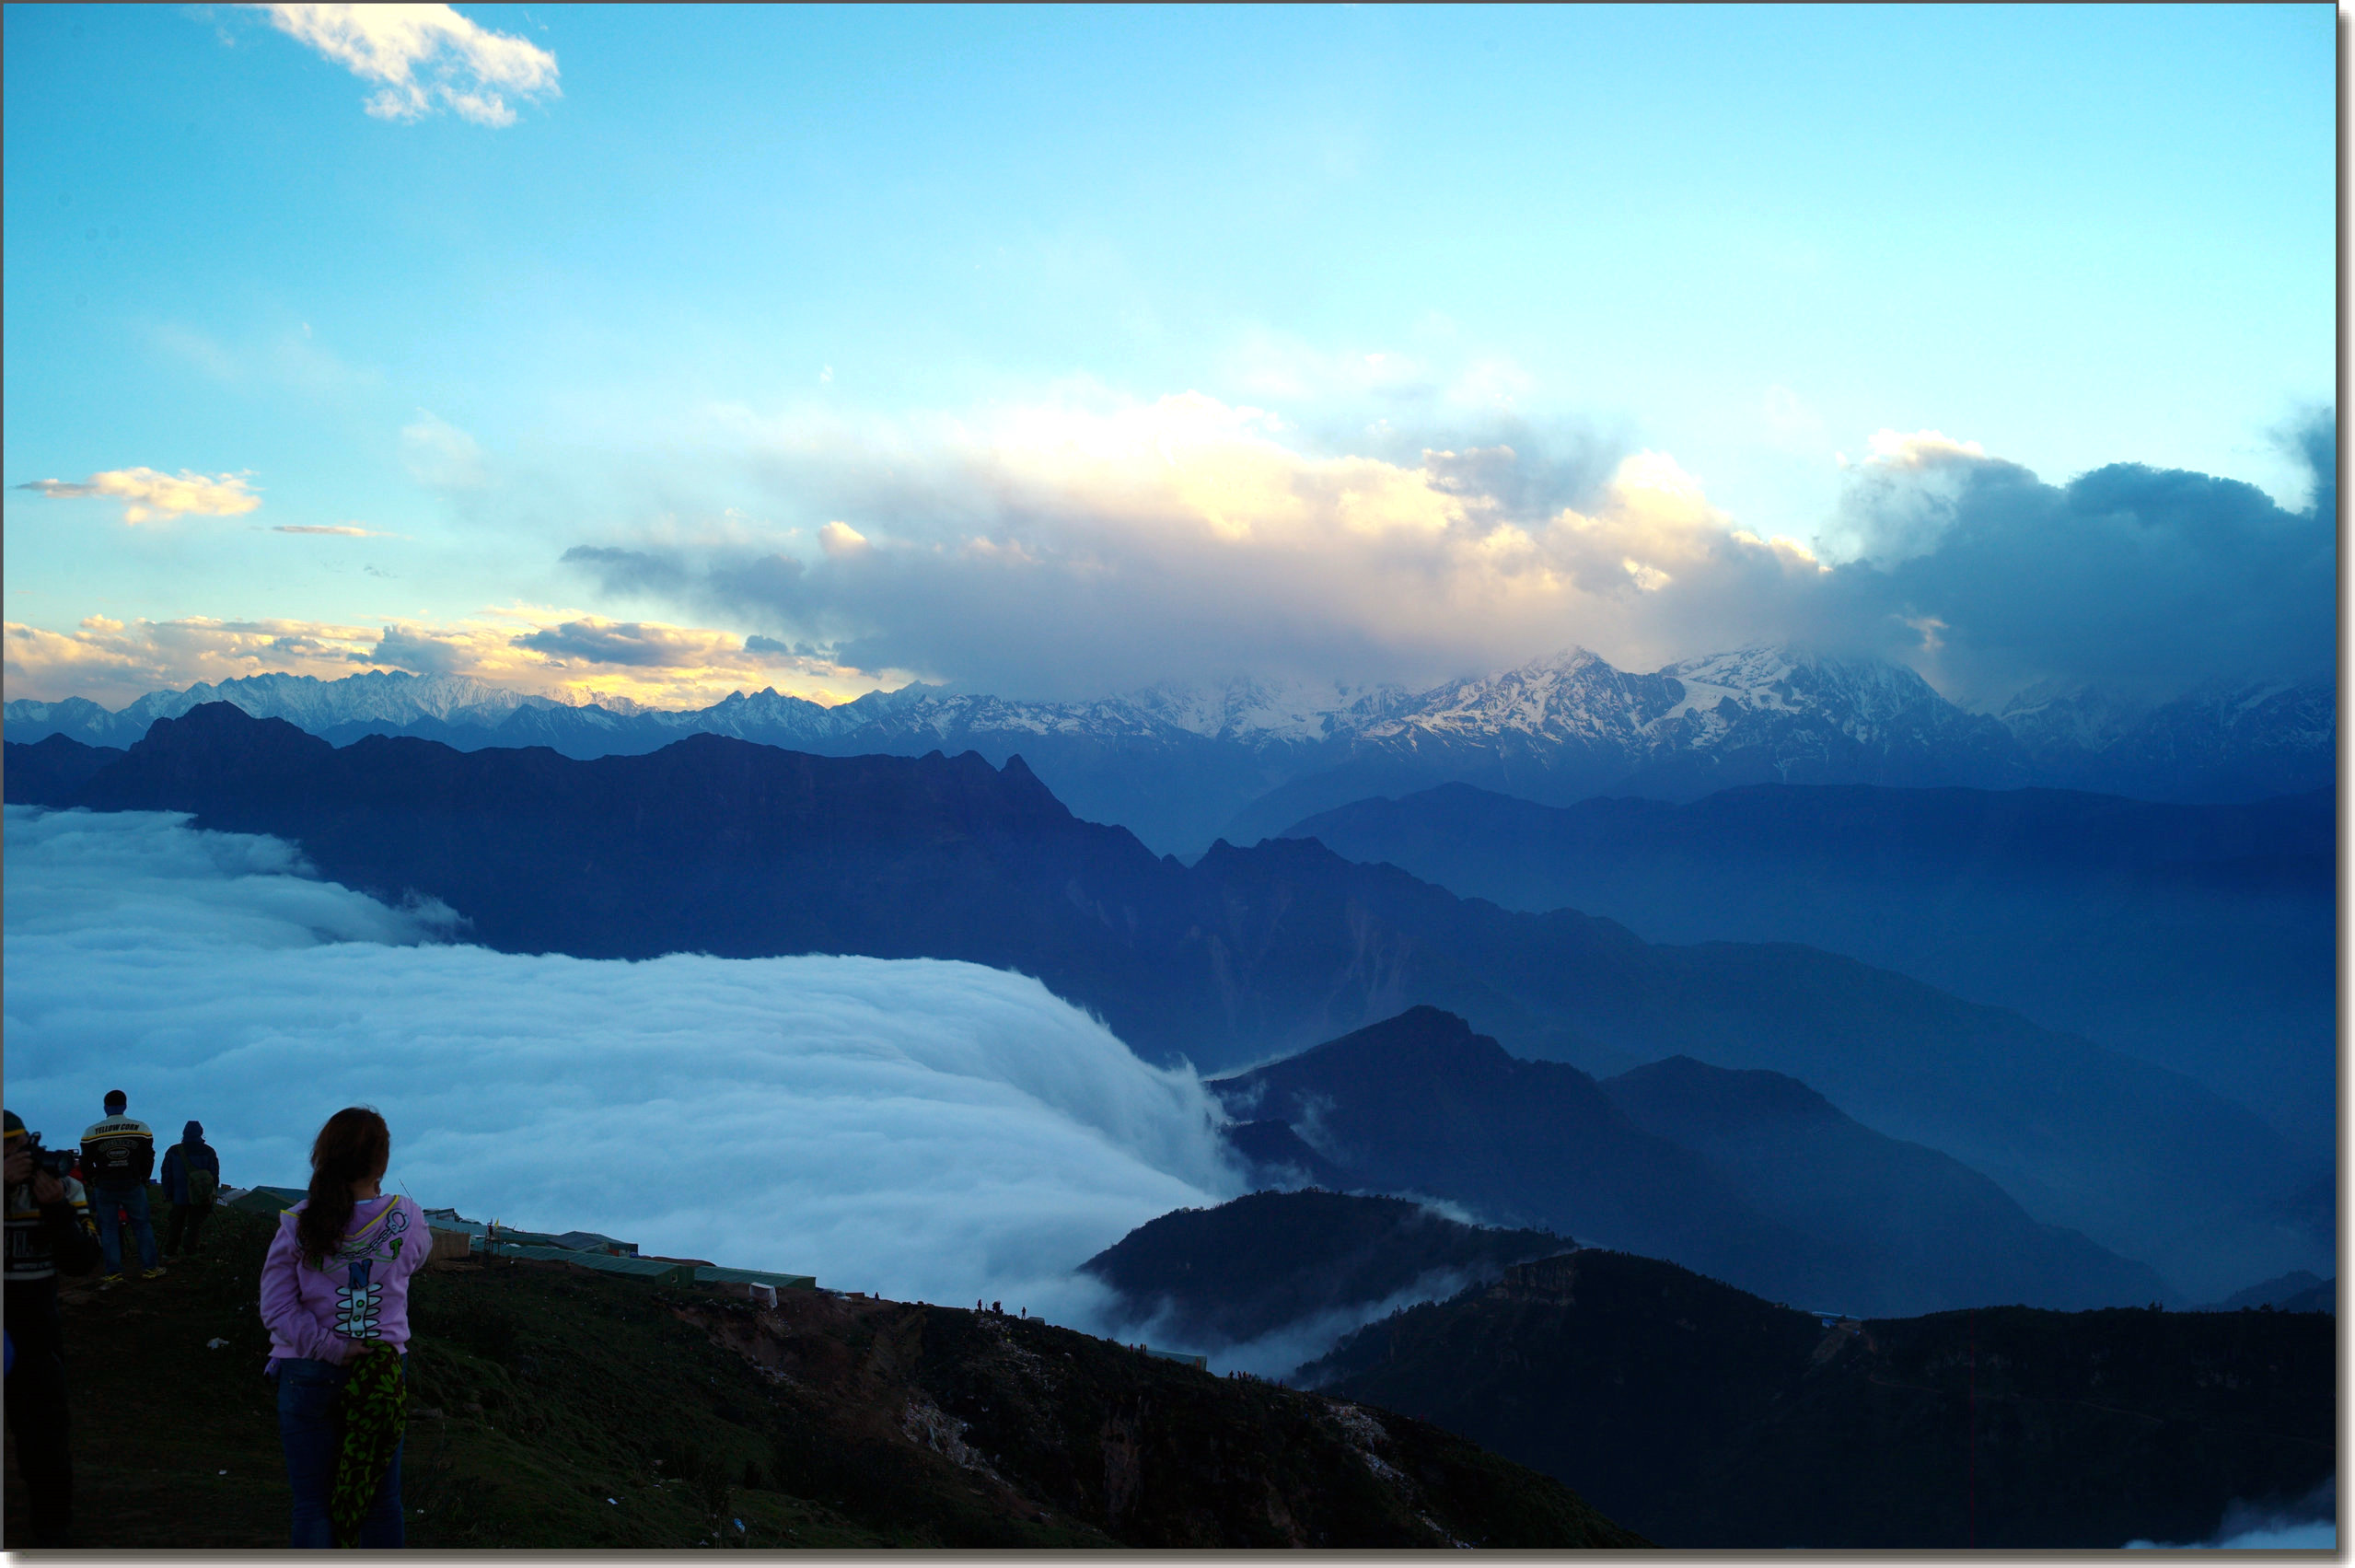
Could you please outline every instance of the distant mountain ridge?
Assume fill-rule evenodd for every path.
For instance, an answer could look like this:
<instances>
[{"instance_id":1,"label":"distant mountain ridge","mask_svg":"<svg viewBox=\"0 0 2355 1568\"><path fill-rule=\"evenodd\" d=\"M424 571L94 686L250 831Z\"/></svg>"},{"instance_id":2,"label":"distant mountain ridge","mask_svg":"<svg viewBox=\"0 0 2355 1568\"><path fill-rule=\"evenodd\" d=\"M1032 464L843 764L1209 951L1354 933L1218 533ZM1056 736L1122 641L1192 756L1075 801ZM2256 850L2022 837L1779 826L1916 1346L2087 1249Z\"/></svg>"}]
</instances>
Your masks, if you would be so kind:
<instances>
[{"instance_id":1,"label":"distant mountain ridge","mask_svg":"<svg viewBox=\"0 0 2355 1568\"><path fill-rule=\"evenodd\" d=\"M2077 791L1752 784L1684 803L1603 796L1557 807L1454 784L1390 799L1366 798L1291 825L1286 836L1312 838L1352 861L1389 864L1463 895L1536 912L1567 906L1620 921L1651 942L1801 942L1856 958L2188 1074L2260 1110L2316 1153L2336 1147L2338 829L2334 791L2230 805L2159 804Z\"/></svg>"},{"instance_id":2,"label":"distant mountain ridge","mask_svg":"<svg viewBox=\"0 0 2355 1568\"><path fill-rule=\"evenodd\" d=\"M1420 1006L1293 1057L1209 1084L1232 1113L1288 1124L1358 1191L1419 1193L1461 1204L1492 1223L1528 1225L1677 1262L1772 1298L1881 1317L2013 1300L2067 1309L2147 1302L2172 1294L2152 1271L2103 1250L2077 1233L2035 1223L1996 1183L1943 1154L1862 1127L1802 1082L1769 1071L1730 1071L1676 1055L1599 1082L1568 1063L1516 1059L1448 1012Z\"/></svg>"},{"instance_id":3,"label":"distant mountain ridge","mask_svg":"<svg viewBox=\"0 0 2355 1568\"><path fill-rule=\"evenodd\" d=\"M2148 710L2084 691L2027 693L1999 715L1965 713L1901 665L1759 645L1630 674L1579 647L1521 667L1427 689L1241 679L1206 688L1166 685L1090 702L1027 702L916 685L829 707L765 689L694 710L649 710L615 700L573 705L458 677L369 672L332 681L273 673L149 694L114 714L81 698L6 703L7 738L27 743L57 733L90 745L128 748L157 720L224 700L257 717L280 717L341 746L367 734L412 735L464 749L546 746L572 758L644 753L701 732L827 755L978 750L995 766L1018 751L1063 802L1090 819L1122 823L1160 852L1195 853L1217 835L1246 843L1352 800L1461 782L1554 804L1607 792L1680 799L1753 782L2085 786L2152 799L2246 799L2334 783L2336 691L2327 680L2216 690Z\"/></svg>"},{"instance_id":4,"label":"distant mountain ridge","mask_svg":"<svg viewBox=\"0 0 2355 1568\"><path fill-rule=\"evenodd\" d=\"M325 876L383 897L437 896L470 923L469 938L503 951L641 958L686 950L735 958L814 952L960 959L1027 974L1099 1016L1142 1056L1228 1069L1316 1044L1420 1004L1448 1009L1517 1052L1607 1074L1678 1053L1723 1068L1767 1068L1800 1078L1868 1127L1947 1152L1997 1181L2039 1221L2068 1225L2156 1268L2201 1300L2329 1256L2300 1194L2325 1181L2258 1118L2187 1079L1850 959L1791 945L1652 947L1618 924L1565 910L1517 914L1300 840L1215 846L1192 866L1153 854L1126 830L1080 820L1017 759L993 770L980 755L827 758L697 734L651 755L571 761L545 749L458 750L415 738L369 738L344 748L218 702L168 721L111 761L64 738L6 748L10 803L193 813L196 827L273 834L297 843Z\"/></svg>"}]
</instances>

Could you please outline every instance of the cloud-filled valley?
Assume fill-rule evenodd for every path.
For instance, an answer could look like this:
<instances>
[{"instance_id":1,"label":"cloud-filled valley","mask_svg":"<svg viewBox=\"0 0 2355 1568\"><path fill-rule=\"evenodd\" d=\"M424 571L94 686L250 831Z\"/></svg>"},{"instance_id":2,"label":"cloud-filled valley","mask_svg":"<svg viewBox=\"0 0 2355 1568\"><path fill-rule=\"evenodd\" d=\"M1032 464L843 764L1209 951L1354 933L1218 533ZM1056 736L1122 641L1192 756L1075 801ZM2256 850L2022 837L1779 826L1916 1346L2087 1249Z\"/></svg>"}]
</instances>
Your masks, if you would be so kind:
<instances>
[{"instance_id":1,"label":"cloud-filled valley","mask_svg":"<svg viewBox=\"0 0 2355 1568\"><path fill-rule=\"evenodd\" d=\"M305 1182L308 1138L329 1113L349 1102L379 1107L395 1134L392 1176L421 1202L532 1228L603 1230L657 1252L816 1273L823 1283L915 1300L995 1298L1085 1320L1096 1288L1066 1272L1149 1217L1239 1191L1212 1131L1216 1110L1192 1074L1148 1067L1099 1024L1025 978L965 963L815 957L730 961L684 954L635 964L505 955L452 941L446 909L397 910L308 875L298 855L279 841L191 830L168 814L35 813L11 806L6 814L6 963L9 1105L56 1145L72 1142L113 1086L167 1136L191 1117L203 1121L233 1184Z\"/></svg>"}]
</instances>

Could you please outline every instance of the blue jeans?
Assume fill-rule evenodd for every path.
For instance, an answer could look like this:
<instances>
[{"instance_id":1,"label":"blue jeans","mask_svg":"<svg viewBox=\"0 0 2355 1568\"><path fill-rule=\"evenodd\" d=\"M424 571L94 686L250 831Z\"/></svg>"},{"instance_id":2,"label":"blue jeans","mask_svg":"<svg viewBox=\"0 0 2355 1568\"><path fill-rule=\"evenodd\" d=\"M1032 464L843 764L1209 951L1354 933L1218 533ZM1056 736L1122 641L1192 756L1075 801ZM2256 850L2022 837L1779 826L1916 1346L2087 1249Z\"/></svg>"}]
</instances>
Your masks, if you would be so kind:
<instances>
[{"instance_id":1,"label":"blue jeans","mask_svg":"<svg viewBox=\"0 0 2355 1568\"><path fill-rule=\"evenodd\" d=\"M331 1501L341 1435L335 1411L336 1398L348 1376L347 1367L319 1360L289 1357L277 1363L279 1423L293 1498L292 1546L297 1549L331 1549L334 1545ZM400 1500L400 1451L397 1446L376 1497L361 1527L358 1543L361 1548L401 1548L406 1540Z\"/></svg>"},{"instance_id":2,"label":"blue jeans","mask_svg":"<svg viewBox=\"0 0 2355 1568\"><path fill-rule=\"evenodd\" d=\"M138 1244L141 1269L151 1270L157 1266L157 1248L150 1219L148 1191L145 1184L131 1189L90 1188L88 1197L97 1213L105 1272L110 1275L122 1272L121 1225L117 1208L126 1211Z\"/></svg>"}]
</instances>

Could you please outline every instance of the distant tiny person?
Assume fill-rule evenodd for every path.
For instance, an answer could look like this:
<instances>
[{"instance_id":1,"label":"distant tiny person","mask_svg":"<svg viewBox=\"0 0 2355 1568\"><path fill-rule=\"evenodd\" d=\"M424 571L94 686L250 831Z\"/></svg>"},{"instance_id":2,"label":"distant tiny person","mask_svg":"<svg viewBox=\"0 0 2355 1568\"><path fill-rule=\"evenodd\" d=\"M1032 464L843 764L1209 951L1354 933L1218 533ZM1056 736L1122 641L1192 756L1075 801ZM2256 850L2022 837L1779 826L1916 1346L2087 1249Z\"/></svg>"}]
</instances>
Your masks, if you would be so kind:
<instances>
[{"instance_id":1,"label":"distant tiny person","mask_svg":"<svg viewBox=\"0 0 2355 1568\"><path fill-rule=\"evenodd\" d=\"M404 1542L399 1471L406 1412L409 1279L431 1251L423 1214L412 1200L380 1191L390 1152L389 1128L375 1109L354 1106L331 1116L315 1139L308 1196L283 1215L261 1272L261 1313L273 1339L268 1373L277 1378L281 1435L293 1494L292 1543L296 1549L400 1547Z\"/></svg>"},{"instance_id":2,"label":"distant tiny person","mask_svg":"<svg viewBox=\"0 0 2355 1568\"><path fill-rule=\"evenodd\" d=\"M198 1251L200 1232L214 1205L218 1191L220 1168L217 1153L204 1142L201 1122L191 1119L185 1125L181 1142L165 1152L160 1179L171 1209L163 1243L168 1260Z\"/></svg>"},{"instance_id":3,"label":"distant tiny person","mask_svg":"<svg viewBox=\"0 0 2355 1568\"><path fill-rule=\"evenodd\" d=\"M147 1125L127 1115L127 1095L118 1088L104 1096L105 1117L87 1128L80 1140L82 1178L97 1214L105 1271L100 1285L110 1287L123 1283L121 1228L122 1215L128 1215L138 1248L142 1278L150 1280L163 1276L149 1212L147 1184L155 1167L154 1136Z\"/></svg>"}]
</instances>

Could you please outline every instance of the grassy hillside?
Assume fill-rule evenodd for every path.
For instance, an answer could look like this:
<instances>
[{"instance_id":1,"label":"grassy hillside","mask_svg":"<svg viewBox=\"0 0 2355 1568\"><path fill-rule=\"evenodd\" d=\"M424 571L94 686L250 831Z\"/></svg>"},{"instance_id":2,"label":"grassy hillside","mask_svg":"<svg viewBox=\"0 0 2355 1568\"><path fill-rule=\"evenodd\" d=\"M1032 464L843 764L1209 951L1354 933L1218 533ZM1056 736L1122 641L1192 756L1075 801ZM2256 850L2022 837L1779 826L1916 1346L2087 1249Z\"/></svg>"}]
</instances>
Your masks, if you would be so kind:
<instances>
[{"instance_id":1,"label":"grassy hillside","mask_svg":"<svg viewBox=\"0 0 2355 1568\"><path fill-rule=\"evenodd\" d=\"M790 1291L773 1312L706 1291L661 1290L560 1264L474 1261L435 1266L413 1281L412 1416L404 1470L412 1546L476 1548L1248 1546L1640 1545L1565 1487L1430 1425L1269 1385L1222 1378L1057 1327L955 1309ZM206 1258L176 1266L166 1279L100 1293L77 1284L66 1302L79 1546L122 1549L274 1547L284 1543L289 1505L256 1295L271 1220L221 1211ZM6 1536L20 1540L22 1489L11 1473Z\"/></svg>"}]
</instances>

